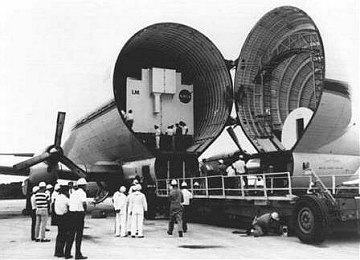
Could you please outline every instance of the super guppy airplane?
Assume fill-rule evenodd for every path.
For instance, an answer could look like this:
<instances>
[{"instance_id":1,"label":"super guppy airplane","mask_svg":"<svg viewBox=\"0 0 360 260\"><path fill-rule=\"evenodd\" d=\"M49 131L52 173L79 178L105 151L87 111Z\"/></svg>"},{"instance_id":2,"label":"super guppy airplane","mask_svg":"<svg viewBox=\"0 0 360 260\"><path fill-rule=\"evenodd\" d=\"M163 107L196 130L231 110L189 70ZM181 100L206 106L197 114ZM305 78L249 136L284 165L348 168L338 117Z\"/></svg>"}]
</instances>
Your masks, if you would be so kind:
<instances>
[{"instance_id":1,"label":"super guppy airplane","mask_svg":"<svg viewBox=\"0 0 360 260\"><path fill-rule=\"evenodd\" d=\"M295 7L283 6L266 13L249 33L239 56L233 61L226 60L216 46L202 33L188 26L176 23L161 23L151 25L141 30L128 40L118 56L113 73L114 100L78 121L62 149L60 145L64 116L60 116L54 143L45 153L14 166L20 170L44 161L46 166L32 167L29 176L30 185L36 185L41 179L53 183L58 177L85 176L90 180L98 182L102 189L113 191L138 174L150 184L157 178L189 176L198 176L198 158L231 122L230 113L234 103L237 113L236 124L240 126L247 141L251 143L254 152L250 155L260 159L259 170L272 165L275 171L288 171L294 177L301 175L305 164L310 164L319 176L344 175L337 179L339 185L359 169L359 140L355 125L349 125L351 117L351 102L348 87L344 82L326 79L325 70L325 56L322 38L313 20L303 11ZM154 125L158 125L162 133L180 121L186 122L189 132L188 136L184 137L181 149L154 149ZM133 111L134 123L132 127L127 126L125 116L121 111ZM293 185L304 185L302 178L294 179ZM59 167L59 161L68 166L72 173ZM231 68L236 70L234 85L230 73Z\"/></svg>"}]
</instances>

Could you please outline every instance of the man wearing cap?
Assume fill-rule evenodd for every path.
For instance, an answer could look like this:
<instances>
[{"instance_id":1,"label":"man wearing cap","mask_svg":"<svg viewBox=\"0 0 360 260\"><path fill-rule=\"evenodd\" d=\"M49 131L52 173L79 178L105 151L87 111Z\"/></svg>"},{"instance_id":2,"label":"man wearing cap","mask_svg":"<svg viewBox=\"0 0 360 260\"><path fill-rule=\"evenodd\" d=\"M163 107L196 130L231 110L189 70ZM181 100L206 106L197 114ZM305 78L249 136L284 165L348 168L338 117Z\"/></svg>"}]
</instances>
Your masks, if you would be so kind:
<instances>
[{"instance_id":1,"label":"man wearing cap","mask_svg":"<svg viewBox=\"0 0 360 260\"><path fill-rule=\"evenodd\" d=\"M59 195L60 185L61 184L56 183L54 187L54 190L52 194L51 195L51 201L50 205L51 211L51 225L57 225L57 216L55 210L54 212L54 207L55 201L58 195Z\"/></svg>"},{"instance_id":2,"label":"man wearing cap","mask_svg":"<svg viewBox=\"0 0 360 260\"><path fill-rule=\"evenodd\" d=\"M179 237L182 237L183 235L182 217L183 211L183 207L181 203L184 202L183 196L181 191L178 189L177 182L174 178L171 182L171 186L172 188L170 191L169 197L170 207L170 216L169 225L167 233L171 236L173 231L175 221L176 221L178 225L178 229Z\"/></svg>"},{"instance_id":3,"label":"man wearing cap","mask_svg":"<svg viewBox=\"0 0 360 260\"><path fill-rule=\"evenodd\" d=\"M134 191L131 195L129 201L129 213L131 216L131 236L134 238L137 233L139 238L143 238L143 228L144 212L147 211L147 203L145 195L141 192L141 186L142 185L138 184L134 186Z\"/></svg>"},{"instance_id":4,"label":"man wearing cap","mask_svg":"<svg viewBox=\"0 0 360 260\"><path fill-rule=\"evenodd\" d=\"M182 202L183 207L182 224L184 233L187 232L187 222L189 214L190 202L190 201L193 197L193 195L187 188L187 184L186 182L182 182L181 186L181 190L183 197L183 204Z\"/></svg>"},{"instance_id":5,"label":"man wearing cap","mask_svg":"<svg viewBox=\"0 0 360 260\"><path fill-rule=\"evenodd\" d=\"M45 239L46 222L47 224L48 215L49 201L50 201L49 197L46 193L46 183L44 182L40 182L39 185L39 191L35 194L36 212L36 219L35 232L36 242L48 242L51 240Z\"/></svg>"},{"instance_id":6,"label":"man wearing cap","mask_svg":"<svg viewBox=\"0 0 360 260\"><path fill-rule=\"evenodd\" d=\"M115 222L115 236L120 237L118 236L125 237L126 235L126 227L127 207L127 196L125 195L126 189L124 186L121 186L119 190L114 193L113 198L113 204L115 211L116 215Z\"/></svg>"},{"instance_id":7,"label":"man wearing cap","mask_svg":"<svg viewBox=\"0 0 360 260\"><path fill-rule=\"evenodd\" d=\"M36 206L35 195L38 190L39 192L39 188L38 186L34 186L32 189L32 194L30 198L31 206L31 211L30 213L32 221L31 228L31 240L34 241L36 240L35 234L36 216Z\"/></svg>"},{"instance_id":8,"label":"man wearing cap","mask_svg":"<svg viewBox=\"0 0 360 260\"><path fill-rule=\"evenodd\" d=\"M280 218L278 213L276 212L271 212L273 213L268 213L264 214L259 217L255 217L252 223L252 230L247 234L253 234L255 238L256 237L262 236L271 233L280 235L281 234L280 223Z\"/></svg>"},{"instance_id":9,"label":"man wearing cap","mask_svg":"<svg viewBox=\"0 0 360 260\"><path fill-rule=\"evenodd\" d=\"M224 160L223 159L219 159L221 160L218 160L219 166L218 165L219 173L219 174L225 176L227 175L227 171L225 170L227 170L227 166L224 164Z\"/></svg>"},{"instance_id":10,"label":"man wearing cap","mask_svg":"<svg viewBox=\"0 0 360 260\"><path fill-rule=\"evenodd\" d=\"M64 251L65 243L70 240L68 239L67 238L69 230L69 217L68 213L69 209L69 202L68 187L66 186L60 186L59 184L58 190L57 188L58 193L56 200L54 202L54 211L57 217L58 233L56 239L55 249L55 253L54 256L59 257L63 257L65 256ZM55 185L55 190L57 187Z\"/></svg>"},{"instance_id":11,"label":"man wearing cap","mask_svg":"<svg viewBox=\"0 0 360 260\"><path fill-rule=\"evenodd\" d=\"M134 191L134 187L138 184L139 184L139 181L137 179L133 179L132 183L128 191L127 202L127 233L130 237L131 233L131 217L129 208L129 204L131 196Z\"/></svg>"},{"instance_id":12,"label":"man wearing cap","mask_svg":"<svg viewBox=\"0 0 360 260\"><path fill-rule=\"evenodd\" d=\"M87 259L87 257L82 255L81 250L81 245L83 233L84 225L85 212L87 208L87 198L85 190L87 183L84 178L80 178L77 182L78 188L74 190L70 196L69 205L69 218L70 218L69 222L71 223L68 241L65 248L65 259L72 258L71 254L71 250L74 239L76 234L75 259Z\"/></svg>"}]
</instances>

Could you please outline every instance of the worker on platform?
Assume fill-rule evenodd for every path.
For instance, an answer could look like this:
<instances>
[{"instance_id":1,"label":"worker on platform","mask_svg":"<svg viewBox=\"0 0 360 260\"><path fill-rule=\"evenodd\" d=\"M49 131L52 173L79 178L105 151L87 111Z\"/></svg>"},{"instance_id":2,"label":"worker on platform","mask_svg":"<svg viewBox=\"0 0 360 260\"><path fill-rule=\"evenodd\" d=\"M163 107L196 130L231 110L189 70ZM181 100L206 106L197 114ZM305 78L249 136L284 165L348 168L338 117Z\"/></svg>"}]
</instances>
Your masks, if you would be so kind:
<instances>
[{"instance_id":1,"label":"worker on platform","mask_svg":"<svg viewBox=\"0 0 360 260\"><path fill-rule=\"evenodd\" d=\"M204 177L212 175L213 171L213 167L209 164L207 163L205 157L199 164L200 168L199 166L200 174L201 174L200 177Z\"/></svg>"},{"instance_id":2,"label":"worker on platform","mask_svg":"<svg viewBox=\"0 0 360 260\"><path fill-rule=\"evenodd\" d=\"M35 194L36 210L36 219L35 234L36 242L48 242L51 240L45 238L46 225L48 218L49 201L50 201L48 194L46 192L46 183L44 182L40 182L39 185L39 191Z\"/></svg>"},{"instance_id":3,"label":"worker on platform","mask_svg":"<svg viewBox=\"0 0 360 260\"><path fill-rule=\"evenodd\" d=\"M271 212L273 213L268 213L264 214L259 217L255 217L252 223L252 227L251 229L247 231L248 235L252 234L255 237L263 236L269 234L274 234L281 235L282 233L280 226L280 218L278 213L276 212Z\"/></svg>"},{"instance_id":4,"label":"worker on platform","mask_svg":"<svg viewBox=\"0 0 360 260\"><path fill-rule=\"evenodd\" d=\"M181 186L181 190L183 197L183 202L182 204L183 208L182 223L183 228L183 232L186 233L188 229L187 224L190 208L190 201L193 197L193 195L187 188L187 184L186 182L182 182Z\"/></svg>"},{"instance_id":5,"label":"worker on platform","mask_svg":"<svg viewBox=\"0 0 360 260\"><path fill-rule=\"evenodd\" d=\"M159 151L160 147L160 143L161 131L158 125L154 125L155 133L155 145L156 149L158 149Z\"/></svg>"},{"instance_id":6,"label":"worker on platform","mask_svg":"<svg viewBox=\"0 0 360 260\"><path fill-rule=\"evenodd\" d=\"M131 109L129 109L127 114L125 116L125 122L127 126L131 129L132 129L134 123L134 119L133 112Z\"/></svg>"},{"instance_id":7,"label":"worker on platform","mask_svg":"<svg viewBox=\"0 0 360 260\"><path fill-rule=\"evenodd\" d=\"M236 175L242 175L246 174L246 165L244 160L244 156L243 155L239 155L239 160L238 160L232 164L233 167L236 173ZM245 188L249 187L248 186L248 180L246 176L242 177L242 178L245 184ZM237 185L240 186L240 183Z\"/></svg>"},{"instance_id":8,"label":"worker on platform","mask_svg":"<svg viewBox=\"0 0 360 260\"><path fill-rule=\"evenodd\" d=\"M87 207L87 196L85 191L87 183L84 178L80 178L74 187L74 191L71 193L69 201L69 219L70 217L69 223L71 223L69 235L67 243L65 249L65 258L67 259L71 258L71 250L73 242L76 236L75 251L75 259L87 259L87 257L82 255L81 249L81 245L83 234L85 214Z\"/></svg>"},{"instance_id":9,"label":"worker on platform","mask_svg":"<svg viewBox=\"0 0 360 260\"><path fill-rule=\"evenodd\" d=\"M178 185L176 180L174 178L171 182L171 186L172 188L170 191L169 197L170 207L170 214L169 225L167 233L172 236L175 221L177 222L178 228L179 237L183 237L183 229L182 222L183 208L182 204L184 201L182 192L178 189Z\"/></svg>"},{"instance_id":10,"label":"worker on platform","mask_svg":"<svg viewBox=\"0 0 360 260\"><path fill-rule=\"evenodd\" d=\"M124 186L121 186L119 190L114 193L113 198L113 204L115 211L116 215L115 222L115 236L117 237L122 236L120 237L125 237L126 235L126 228L127 208L127 196L125 195L126 189Z\"/></svg>"},{"instance_id":11,"label":"worker on platform","mask_svg":"<svg viewBox=\"0 0 360 260\"><path fill-rule=\"evenodd\" d=\"M54 256L59 257L63 257L66 255L64 254L65 244L69 241L68 237L69 233L69 213L68 215L69 209L69 199L68 186L60 186L60 184L58 190L57 188L58 194L56 199L54 202L54 211L57 217L58 234L57 234L55 247L55 251Z\"/></svg>"},{"instance_id":12,"label":"worker on platform","mask_svg":"<svg viewBox=\"0 0 360 260\"><path fill-rule=\"evenodd\" d=\"M179 124L182 129L182 135L187 135L189 130L185 122L183 121L179 121Z\"/></svg>"},{"instance_id":13,"label":"worker on platform","mask_svg":"<svg viewBox=\"0 0 360 260\"><path fill-rule=\"evenodd\" d=\"M39 191L39 187L38 186L34 186L32 189L32 194L30 198L31 206L31 210L30 215L32 220L31 229L31 240L34 241L36 240L35 232L36 218L36 207L35 194Z\"/></svg>"},{"instance_id":14,"label":"worker on platform","mask_svg":"<svg viewBox=\"0 0 360 260\"><path fill-rule=\"evenodd\" d=\"M225 160L221 159L219 160L218 161L219 165L218 167L219 171L219 175L221 175L226 176L227 174L227 167L224 163L224 161Z\"/></svg>"},{"instance_id":15,"label":"worker on platform","mask_svg":"<svg viewBox=\"0 0 360 260\"><path fill-rule=\"evenodd\" d=\"M144 238L143 231L144 212L147 211L147 203L145 195L141 192L141 186L142 185L138 184L134 186L134 191L131 196L129 202L129 209L131 217L131 236L135 239L136 235L140 238Z\"/></svg>"}]
</instances>

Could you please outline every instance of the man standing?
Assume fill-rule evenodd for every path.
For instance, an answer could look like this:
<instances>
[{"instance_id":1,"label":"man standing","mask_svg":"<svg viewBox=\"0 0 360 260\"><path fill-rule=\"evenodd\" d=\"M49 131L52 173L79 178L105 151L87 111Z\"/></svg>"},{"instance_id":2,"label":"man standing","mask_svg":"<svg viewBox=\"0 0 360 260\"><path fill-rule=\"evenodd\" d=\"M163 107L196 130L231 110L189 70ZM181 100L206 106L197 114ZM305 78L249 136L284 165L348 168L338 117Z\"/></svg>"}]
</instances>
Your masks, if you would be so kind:
<instances>
[{"instance_id":1,"label":"man standing","mask_svg":"<svg viewBox=\"0 0 360 260\"><path fill-rule=\"evenodd\" d=\"M61 186L59 185L57 198L54 202L54 211L57 217L58 232L56 240L55 248L55 252L54 256L59 257L63 257L65 256L64 251L65 243L70 240L67 239L67 238L69 230L69 214L68 216L69 206L68 187L66 186Z\"/></svg>"},{"instance_id":2,"label":"man standing","mask_svg":"<svg viewBox=\"0 0 360 260\"><path fill-rule=\"evenodd\" d=\"M239 160L233 163L233 168L234 168L237 175L242 175L246 174L246 166L243 155L239 155ZM245 188L249 187L248 186L248 180L246 176L244 176L243 179L245 184Z\"/></svg>"},{"instance_id":3,"label":"man standing","mask_svg":"<svg viewBox=\"0 0 360 260\"><path fill-rule=\"evenodd\" d=\"M87 208L87 198L85 190L87 183L84 178L80 178L77 182L78 188L74 190L70 196L69 205L69 211L70 211L69 215L71 224L70 229L68 241L66 245L65 252L65 259L72 258L71 254L71 250L74 239L76 234L76 240L75 259L87 259L87 257L82 255L81 250L81 245L83 233L84 225L85 212Z\"/></svg>"},{"instance_id":4,"label":"man standing","mask_svg":"<svg viewBox=\"0 0 360 260\"><path fill-rule=\"evenodd\" d=\"M156 149L160 149L160 141L161 131L158 125L154 125L155 133L155 139Z\"/></svg>"},{"instance_id":5,"label":"man standing","mask_svg":"<svg viewBox=\"0 0 360 260\"><path fill-rule=\"evenodd\" d=\"M167 233L171 236L173 231L175 221L177 222L178 228L179 237L183 237L182 214L183 216L183 207L181 203L184 201L183 197L182 192L178 189L177 182L174 178L171 182L172 190L171 188L169 196L170 208L170 214L169 227Z\"/></svg>"},{"instance_id":6,"label":"man standing","mask_svg":"<svg viewBox=\"0 0 360 260\"><path fill-rule=\"evenodd\" d=\"M127 197L124 193L126 192L126 188L122 185L119 190L114 193L113 198L113 204L115 211L116 215L115 222L115 236L118 237L121 235L121 237L125 237L126 235L126 227L127 207Z\"/></svg>"},{"instance_id":7,"label":"man standing","mask_svg":"<svg viewBox=\"0 0 360 260\"><path fill-rule=\"evenodd\" d=\"M147 211L147 203L145 195L139 190L141 190L141 186L142 185L138 184L134 186L134 191L131 195L129 202L129 209L131 217L131 235L134 239L137 232L139 238L143 238L143 228L144 212Z\"/></svg>"},{"instance_id":8,"label":"man standing","mask_svg":"<svg viewBox=\"0 0 360 260\"><path fill-rule=\"evenodd\" d=\"M227 174L226 169L227 171L227 167L224 163L224 161L225 160L222 159L218 160L219 165L218 167L220 176L221 175L226 176Z\"/></svg>"},{"instance_id":9,"label":"man standing","mask_svg":"<svg viewBox=\"0 0 360 260\"><path fill-rule=\"evenodd\" d=\"M38 186L34 186L32 190L32 194L30 199L31 205L31 210L30 214L32 219L31 230L31 240L34 241L35 241L37 237L35 237L35 233L36 217L36 207L35 194L39 191L39 187Z\"/></svg>"},{"instance_id":10,"label":"man standing","mask_svg":"<svg viewBox=\"0 0 360 260\"><path fill-rule=\"evenodd\" d=\"M60 185L61 184L56 183L54 187L54 190L52 194L51 195L51 202L50 206L51 210L51 225L57 225L57 216L55 212L54 207L55 201L58 195L59 195Z\"/></svg>"},{"instance_id":11,"label":"man standing","mask_svg":"<svg viewBox=\"0 0 360 260\"><path fill-rule=\"evenodd\" d=\"M35 232L36 242L47 242L51 241L49 239L45 239L46 223L47 223L48 215L49 201L50 201L49 197L46 193L46 183L44 182L40 182L39 185L39 191L35 194L36 210L36 221Z\"/></svg>"},{"instance_id":12,"label":"man standing","mask_svg":"<svg viewBox=\"0 0 360 260\"><path fill-rule=\"evenodd\" d=\"M134 122L133 110L132 112L131 108L126 115L126 118L125 118L127 126L131 129L132 129Z\"/></svg>"},{"instance_id":13,"label":"man standing","mask_svg":"<svg viewBox=\"0 0 360 260\"><path fill-rule=\"evenodd\" d=\"M187 224L189 214L190 206L190 201L193 197L193 195L187 188L187 183L185 182L184 181L181 185L181 190L183 197L183 204L182 202L183 208L183 214L182 219L183 225L182 223L183 228L183 232L186 233L188 229Z\"/></svg>"},{"instance_id":14,"label":"man standing","mask_svg":"<svg viewBox=\"0 0 360 260\"><path fill-rule=\"evenodd\" d=\"M130 204L130 199L133 192L134 194L135 188L135 186L139 183L137 179L133 179L131 186L129 187L127 199L127 229L127 233L130 237L131 233L131 217L129 208Z\"/></svg>"}]
</instances>

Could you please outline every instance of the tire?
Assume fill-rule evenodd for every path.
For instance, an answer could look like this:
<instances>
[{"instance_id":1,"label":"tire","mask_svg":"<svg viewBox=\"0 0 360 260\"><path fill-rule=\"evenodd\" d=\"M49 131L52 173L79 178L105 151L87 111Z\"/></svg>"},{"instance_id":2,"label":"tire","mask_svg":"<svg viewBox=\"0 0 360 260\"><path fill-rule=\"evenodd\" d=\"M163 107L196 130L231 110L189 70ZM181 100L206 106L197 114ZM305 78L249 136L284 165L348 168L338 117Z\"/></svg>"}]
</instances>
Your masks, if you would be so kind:
<instances>
[{"instance_id":1,"label":"tire","mask_svg":"<svg viewBox=\"0 0 360 260\"><path fill-rule=\"evenodd\" d=\"M309 244L319 244L323 242L328 235L329 227L329 216L328 209L324 201L316 196L307 195L300 198L295 205L293 212L294 231L298 238L303 242Z\"/></svg>"}]
</instances>

